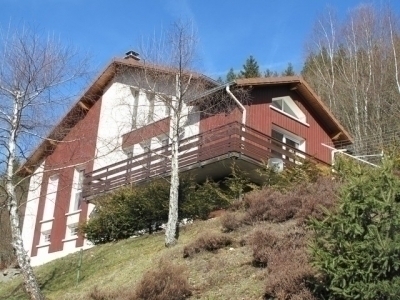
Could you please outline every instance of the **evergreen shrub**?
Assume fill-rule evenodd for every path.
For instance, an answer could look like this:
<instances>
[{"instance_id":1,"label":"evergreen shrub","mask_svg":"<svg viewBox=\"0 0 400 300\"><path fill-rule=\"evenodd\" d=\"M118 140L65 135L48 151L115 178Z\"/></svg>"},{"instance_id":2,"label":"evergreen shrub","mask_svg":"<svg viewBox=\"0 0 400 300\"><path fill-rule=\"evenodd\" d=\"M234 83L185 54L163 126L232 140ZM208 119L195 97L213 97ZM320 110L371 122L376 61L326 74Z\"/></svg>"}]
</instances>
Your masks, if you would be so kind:
<instances>
[{"instance_id":1,"label":"evergreen shrub","mask_svg":"<svg viewBox=\"0 0 400 300\"><path fill-rule=\"evenodd\" d=\"M311 223L311 227L315 234L311 248L313 265L319 269L323 278L318 286L318 290L328 299L398 299L400 292L400 179L393 160L385 160L382 167L374 168L350 162L338 162L339 170L339 176L345 183L340 193L340 197L337 209L333 211L326 210L325 217L321 220L314 219Z\"/></svg>"},{"instance_id":2,"label":"evergreen shrub","mask_svg":"<svg viewBox=\"0 0 400 300\"><path fill-rule=\"evenodd\" d=\"M114 192L98 197L92 201L96 206L94 212L88 222L80 225L80 231L87 236L85 237L95 244L99 244L124 239L141 233L145 231L151 233L155 230L158 230L162 224L166 223L168 219L169 199L169 185L167 181L161 180L157 181L153 181L145 185L121 188ZM186 219L206 219L210 212L217 209L226 208L230 204L229 200L220 190L218 184L211 181L207 181L201 185L197 184L189 178L185 178L181 180L179 191L179 220Z\"/></svg>"}]
</instances>

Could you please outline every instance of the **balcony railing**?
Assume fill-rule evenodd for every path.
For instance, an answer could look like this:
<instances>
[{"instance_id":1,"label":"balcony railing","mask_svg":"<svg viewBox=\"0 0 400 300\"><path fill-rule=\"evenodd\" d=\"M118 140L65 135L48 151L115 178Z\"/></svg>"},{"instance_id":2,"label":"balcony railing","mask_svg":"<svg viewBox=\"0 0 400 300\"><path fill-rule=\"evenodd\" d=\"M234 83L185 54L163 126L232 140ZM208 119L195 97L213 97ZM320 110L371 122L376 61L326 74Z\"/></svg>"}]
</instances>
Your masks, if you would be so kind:
<instances>
[{"instance_id":1,"label":"balcony railing","mask_svg":"<svg viewBox=\"0 0 400 300\"><path fill-rule=\"evenodd\" d=\"M232 156L250 159L257 163L265 161L272 157L277 157L282 158L286 166L290 166L303 159L307 158L326 165L326 162L322 161L250 127L241 124L237 122L233 122L213 129L195 136L184 139L180 142L179 168L182 169L198 164L198 165L207 164L210 160ZM85 175L83 190L83 197L85 198L100 194L130 183L138 182L161 176L168 176L171 170L169 161L170 151L170 144L153 150L147 153L140 154L99 169Z\"/></svg>"}]
</instances>

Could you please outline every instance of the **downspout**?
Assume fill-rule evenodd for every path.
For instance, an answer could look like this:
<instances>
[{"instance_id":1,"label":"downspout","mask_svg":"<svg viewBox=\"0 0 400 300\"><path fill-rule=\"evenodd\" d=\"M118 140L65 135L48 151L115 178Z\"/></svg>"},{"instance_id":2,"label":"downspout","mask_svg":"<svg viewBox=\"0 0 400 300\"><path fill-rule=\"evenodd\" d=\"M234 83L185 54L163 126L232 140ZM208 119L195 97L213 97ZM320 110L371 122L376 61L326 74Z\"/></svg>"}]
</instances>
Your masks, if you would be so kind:
<instances>
[{"instance_id":1,"label":"downspout","mask_svg":"<svg viewBox=\"0 0 400 300\"><path fill-rule=\"evenodd\" d=\"M242 125L246 126L246 110L244 106L240 102L234 95L230 90L230 88L229 84L227 85L226 86L226 91L231 98L232 98L242 111ZM245 131L244 129L243 127L243 131Z\"/></svg>"},{"instance_id":2,"label":"downspout","mask_svg":"<svg viewBox=\"0 0 400 300\"><path fill-rule=\"evenodd\" d=\"M243 105L234 95L230 90L230 87L228 83L226 86L226 91L228 94L234 101L239 107L242 111L242 126L241 131L244 132L245 132L246 120L246 109ZM244 143L245 139L242 135L241 139L242 143L240 147L242 150L244 147Z\"/></svg>"}]
</instances>

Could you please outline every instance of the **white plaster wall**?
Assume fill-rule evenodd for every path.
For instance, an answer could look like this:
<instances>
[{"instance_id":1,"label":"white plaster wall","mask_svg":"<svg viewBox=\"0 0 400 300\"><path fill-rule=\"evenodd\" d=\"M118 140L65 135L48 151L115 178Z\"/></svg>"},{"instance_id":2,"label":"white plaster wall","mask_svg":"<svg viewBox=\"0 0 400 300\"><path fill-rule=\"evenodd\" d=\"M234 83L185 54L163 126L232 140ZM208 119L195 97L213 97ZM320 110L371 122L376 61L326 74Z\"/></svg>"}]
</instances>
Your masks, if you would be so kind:
<instances>
[{"instance_id":1,"label":"white plaster wall","mask_svg":"<svg viewBox=\"0 0 400 300\"><path fill-rule=\"evenodd\" d=\"M131 119L132 117L131 110L134 98L129 87L117 82L113 82L106 90L102 98L102 103L98 128L96 156L94 162L94 170L111 164L126 158L126 154L121 150L122 135L130 131L132 127Z\"/></svg>"},{"instance_id":2,"label":"white plaster wall","mask_svg":"<svg viewBox=\"0 0 400 300\"><path fill-rule=\"evenodd\" d=\"M37 214L40 194L40 189L43 177L44 161L35 171L30 180L28 195L23 224L22 231L22 237L25 250L26 250L30 256L32 247Z\"/></svg>"}]
</instances>

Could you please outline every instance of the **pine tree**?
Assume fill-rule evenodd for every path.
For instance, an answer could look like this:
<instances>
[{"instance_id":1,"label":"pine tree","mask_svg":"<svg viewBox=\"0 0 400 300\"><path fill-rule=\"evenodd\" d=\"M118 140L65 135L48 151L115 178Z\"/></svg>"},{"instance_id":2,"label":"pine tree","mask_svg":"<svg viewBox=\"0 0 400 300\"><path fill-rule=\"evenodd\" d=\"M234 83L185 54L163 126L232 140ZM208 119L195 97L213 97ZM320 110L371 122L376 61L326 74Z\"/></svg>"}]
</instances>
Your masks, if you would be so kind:
<instances>
[{"instance_id":1,"label":"pine tree","mask_svg":"<svg viewBox=\"0 0 400 300\"><path fill-rule=\"evenodd\" d=\"M277 77L279 76L277 72L275 71L273 71L267 68L264 73L264 77Z\"/></svg>"},{"instance_id":2,"label":"pine tree","mask_svg":"<svg viewBox=\"0 0 400 300\"><path fill-rule=\"evenodd\" d=\"M293 67L292 63L289 62L287 68L282 72L282 76L292 76L296 75Z\"/></svg>"},{"instance_id":3,"label":"pine tree","mask_svg":"<svg viewBox=\"0 0 400 300\"><path fill-rule=\"evenodd\" d=\"M233 81L238 78L237 73L236 75L233 69L234 68L231 68L227 74L226 77L226 82L230 82Z\"/></svg>"},{"instance_id":4,"label":"pine tree","mask_svg":"<svg viewBox=\"0 0 400 300\"><path fill-rule=\"evenodd\" d=\"M240 71L240 77L245 78L249 78L260 77L261 75L260 73L258 64L254 57L251 54L249 58L248 58L243 66L243 70Z\"/></svg>"}]
</instances>

